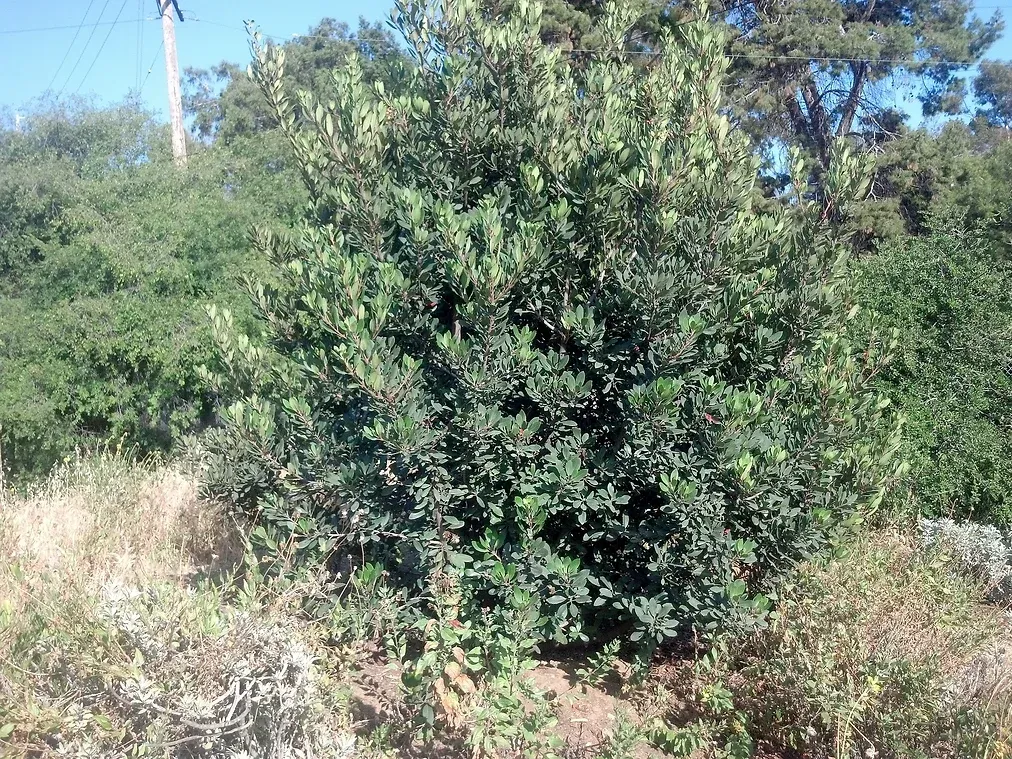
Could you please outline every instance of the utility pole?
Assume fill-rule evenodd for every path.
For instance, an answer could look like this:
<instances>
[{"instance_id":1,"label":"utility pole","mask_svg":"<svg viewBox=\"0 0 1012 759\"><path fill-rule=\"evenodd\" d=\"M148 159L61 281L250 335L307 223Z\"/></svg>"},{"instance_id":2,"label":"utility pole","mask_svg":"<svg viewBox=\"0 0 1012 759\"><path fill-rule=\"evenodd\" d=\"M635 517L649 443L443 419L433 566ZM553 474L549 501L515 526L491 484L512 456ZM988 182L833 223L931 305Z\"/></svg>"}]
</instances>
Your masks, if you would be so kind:
<instances>
[{"instance_id":1,"label":"utility pole","mask_svg":"<svg viewBox=\"0 0 1012 759\"><path fill-rule=\"evenodd\" d=\"M171 128L173 157L177 166L185 166L187 161L185 135L185 127L183 117L179 74L173 17L174 11L181 22L185 20L179 10L177 0L157 0L162 23Z\"/></svg>"}]
</instances>

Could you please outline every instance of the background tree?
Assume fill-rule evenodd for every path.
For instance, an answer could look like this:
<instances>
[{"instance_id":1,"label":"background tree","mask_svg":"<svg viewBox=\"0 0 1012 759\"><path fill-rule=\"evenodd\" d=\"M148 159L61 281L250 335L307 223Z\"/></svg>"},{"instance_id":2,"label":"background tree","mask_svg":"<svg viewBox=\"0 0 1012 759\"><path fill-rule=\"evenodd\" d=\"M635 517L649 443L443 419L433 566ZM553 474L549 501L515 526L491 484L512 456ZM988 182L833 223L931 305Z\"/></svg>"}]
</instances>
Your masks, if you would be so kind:
<instances>
[{"instance_id":1,"label":"background tree","mask_svg":"<svg viewBox=\"0 0 1012 759\"><path fill-rule=\"evenodd\" d=\"M868 201L854 207L851 224L858 249L868 249L875 241L922 228L934 189L945 190L952 174L960 171L931 144L932 135L905 127L906 114L894 107L897 100L918 99L925 115L951 114L963 110L965 83L960 74L975 64L1004 28L998 14L985 22L974 17L968 0L881 2L877 0L763 0L759 2L720 2L708 12L708 19L727 26L728 53L732 56L728 103L738 125L749 133L763 156L763 192L774 196L790 182L785 166L786 149L797 146L814 158L815 178L826 169L831 144L844 136L858 148L879 155L880 165ZM581 0L554 0L546 5L541 37L565 49L596 47L592 24L603 12L603 3ZM699 13L691 3L669 0L642 0L631 6L637 24L628 44L648 66L660 30L672 28Z\"/></svg>"},{"instance_id":2,"label":"background tree","mask_svg":"<svg viewBox=\"0 0 1012 759\"><path fill-rule=\"evenodd\" d=\"M541 22L541 36L546 43L554 45L567 52L597 49L604 41L599 24L605 13L606 4L598 0L545 0ZM629 0L622 4L633 24L624 45L631 51L648 52L655 48L663 30L669 29L680 21L683 8L667 0ZM516 5L516 0L486 0L485 4L490 14L497 15L510 12Z\"/></svg>"},{"instance_id":3,"label":"background tree","mask_svg":"<svg viewBox=\"0 0 1012 759\"><path fill-rule=\"evenodd\" d=\"M898 2L818 0L775 0L724 6L725 18L734 33L730 47L736 60L732 98L752 132L761 139L802 145L826 167L833 138L852 136L872 143L884 132L891 133L893 98L883 97L886 91L904 90L902 78L909 75L917 80L924 114L951 113L961 108L964 85L958 73L975 64L1004 28L998 15L985 22L972 17L972 3L960 0Z\"/></svg>"},{"instance_id":4,"label":"background tree","mask_svg":"<svg viewBox=\"0 0 1012 759\"><path fill-rule=\"evenodd\" d=\"M762 0L758 2L723 2L708 12L709 19L729 26L729 51L732 56L730 104L759 143L796 144L805 147L826 167L833 139L850 135L874 139L893 124L892 98L883 97L885 90L911 92L914 88L903 84L904 77L916 79L919 99L926 114L951 113L962 107L964 83L958 74L975 64L1004 28L998 15L985 22L972 17L972 4L966 0L883 2L876 0ZM603 4L589 0L555 0L547 4L542 33L545 41L567 47L594 47L593 20L603 12ZM641 0L632 6L638 25L633 38L648 50L660 30L693 15L692 4L658 0Z\"/></svg>"},{"instance_id":5,"label":"background tree","mask_svg":"<svg viewBox=\"0 0 1012 759\"><path fill-rule=\"evenodd\" d=\"M977 112L989 125L1000 127L1005 130L1007 139L1008 130L1012 125L1012 64L998 61L985 61L980 64L978 73L973 82L974 95L982 107Z\"/></svg>"},{"instance_id":6,"label":"background tree","mask_svg":"<svg viewBox=\"0 0 1012 759\"><path fill-rule=\"evenodd\" d=\"M873 142L865 142L864 149L874 157L875 173L868 197L862 202L854 205L847 226L855 232L855 242L859 250L870 251L879 242L896 240L908 235L928 234L930 218L965 188L980 183L980 141L975 131L959 120L948 121L940 128L907 128L898 116L889 127L889 133L883 134Z\"/></svg>"}]
</instances>

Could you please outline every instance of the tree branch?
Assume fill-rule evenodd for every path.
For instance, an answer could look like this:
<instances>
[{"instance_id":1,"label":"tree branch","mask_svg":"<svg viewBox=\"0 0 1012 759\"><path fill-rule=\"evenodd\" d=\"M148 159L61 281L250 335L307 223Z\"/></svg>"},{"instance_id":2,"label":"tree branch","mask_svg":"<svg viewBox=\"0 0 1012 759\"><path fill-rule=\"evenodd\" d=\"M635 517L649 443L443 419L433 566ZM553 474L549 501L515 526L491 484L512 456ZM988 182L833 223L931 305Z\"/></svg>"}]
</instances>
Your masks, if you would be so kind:
<instances>
[{"instance_id":1,"label":"tree branch","mask_svg":"<svg viewBox=\"0 0 1012 759\"><path fill-rule=\"evenodd\" d=\"M842 108L841 119L836 132L837 137L850 133L860 101L869 66L868 61L862 61L858 63L851 62L850 66L853 72L853 81L847 98Z\"/></svg>"}]
</instances>

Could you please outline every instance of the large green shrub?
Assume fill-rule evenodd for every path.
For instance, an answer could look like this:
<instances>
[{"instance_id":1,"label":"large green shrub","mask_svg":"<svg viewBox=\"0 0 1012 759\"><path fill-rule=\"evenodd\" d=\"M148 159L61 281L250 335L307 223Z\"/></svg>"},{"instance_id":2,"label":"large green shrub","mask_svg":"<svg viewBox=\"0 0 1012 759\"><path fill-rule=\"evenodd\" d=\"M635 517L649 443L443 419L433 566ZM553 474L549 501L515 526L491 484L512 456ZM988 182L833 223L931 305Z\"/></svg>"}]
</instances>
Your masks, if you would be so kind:
<instances>
[{"instance_id":1,"label":"large green shrub","mask_svg":"<svg viewBox=\"0 0 1012 759\"><path fill-rule=\"evenodd\" d=\"M223 410L224 429L210 440L209 487L254 511L266 524L265 543L293 539L304 551L339 551L382 559L394 578L441 594L465 619L511 602L533 613L539 635L569 641L625 620L647 643L675 635L685 621L711 626L741 623L764 609L773 581L798 558L817 551L879 501L896 435L886 401L869 387L866 375L881 357L875 346L855 352L846 339L845 248L827 222L862 183L863 173L845 157L833 164L830 197L815 202L801 186L793 202L766 213L752 207L757 164L721 111L722 39L704 23L684 25L646 71L621 52L624 20L611 12L601 32L610 43L584 67L539 41L539 7L522 1L510 19L483 16L474 0L460 0L438 15L407 3L396 16L418 65L401 92L366 84L355 64L336 75L332 104L301 103L313 123L298 125L282 84L284 56L277 48L259 48L253 72L286 129L315 205L315 218L292 236L255 235L255 244L277 264L277 283L250 292L264 324L261 338L234 335L228 314L215 311L223 365L209 374L221 393L240 398Z\"/></svg>"},{"instance_id":2,"label":"large green shrub","mask_svg":"<svg viewBox=\"0 0 1012 759\"><path fill-rule=\"evenodd\" d=\"M1000 245L988 239L988 230L966 228L960 219L937 220L931 236L893 242L859 264L860 294L880 320L903 334L895 360L880 374L881 387L894 399L907 418L903 455L911 463L907 487L895 491L917 510L928 515L971 517L1005 526L1012 522L1012 356L1009 337L1012 329L1012 268Z\"/></svg>"}]
</instances>

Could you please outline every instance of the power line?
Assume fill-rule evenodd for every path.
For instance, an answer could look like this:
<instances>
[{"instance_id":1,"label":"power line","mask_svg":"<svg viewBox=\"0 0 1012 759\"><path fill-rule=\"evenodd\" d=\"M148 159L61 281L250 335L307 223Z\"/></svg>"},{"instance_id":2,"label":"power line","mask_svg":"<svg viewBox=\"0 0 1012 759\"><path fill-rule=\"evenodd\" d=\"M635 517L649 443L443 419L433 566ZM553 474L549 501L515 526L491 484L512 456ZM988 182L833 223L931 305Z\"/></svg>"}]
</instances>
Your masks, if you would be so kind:
<instances>
[{"instance_id":1,"label":"power line","mask_svg":"<svg viewBox=\"0 0 1012 759\"><path fill-rule=\"evenodd\" d=\"M334 41L338 41L334 37L327 35L320 35L302 34L294 33L287 36L283 35L271 34L261 31L262 36L272 39L279 40L289 40L294 38L309 39L320 39ZM232 30L246 32L246 28L233 25L196 17L188 16L188 20L208 24ZM389 42L390 38L384 38L376 37L374 38L357 36L346 41L355 42L359 41L368 42Z\"/></svg>"},{"instance_id":2,"label":"power line","mask_svg":"<svg viewBox=\"0 0 1012 759\"><path fill-rule=\"evenodd\" d=\"M151 74L153 70L156 61L163 48L164 44L164 39L158 49L147 70L147 72L143 80L139 89L139 95L142 91Z\"/></svg>"},{"instance_id":3,"label":"power line","mask_svg":"<svg viewBox=\"0 0 1012 759\"><path fill-rule=\"evenodd\" d=\"M80 23L76 28L74 35L69 45L46 90L51 91L59 74L67 60L78 38L90 11L94 4L94 0L90 0L82 18Z\"/></svg>"},{"instance_id":4,"label":"power line","mask_svg":"<svg viewBox=\"0 0 1012 759\"><path fill-rule=\"evenodd\" d=\"M731 54L727 57L734 59L747 59L813 61L825 63L860 63L904 65L908 66L921 65L948 65L969 66L976 65L979 61L968 61L901 58L882 58L878 59L826 56L778 54L765 54L757 52L746 54ZM264 37L277 40L286 40L294 37L308 39L323 39L334 40L334 38L326 35L304 35L294 34L289 37L261 32ZM246 31L240 27L191 16L190 21L208 24L240 31ZM600 53L600 49L582 48L576 48L563 51L567 54L581 54ZM375 37L356 37L351 42L389 42L389 38ZM657 56L657 51L625 50L623 54ZM681 24L694 23L691 21L681 22Z\"/></svg>"},{"instance_id":5,"label":"power line","mask_svg":"<svg viewBox=\"0 0 1012 759\"><path fill-rule=\"evenodd\" d=\"M189 15L189 20L194 22L203 23L237 31L246 31L245 28L206 19L190 16ZM264 33L264 36L274 39L287 39L278 35L272 35ZM331 39L330 37L326 37L327 39Z\"/></svg>"},{"instance_id":6,"label":"power line","mask_svg":"<svg viewBox=\"0 0 1012 759\"><path fill-rule=\"evenodd\" d=\"M58 94L57 95L57 100L69 84L82 60L100 24L110 0L106 0L99 14L99 23L91 25L91 31L79 55Z\"/></svg>"},{"instance_id":7,"label":"power line","mask_svg":"<svg viewBox=\"0 0 1012 759\"><path fill-rule=\"evenodd\" d=\"M117 22L96 22L89 24L75 25L75 24L13 29L0 29L0 35L7 35L65 30L108 25L116 23L133 23L139 21L145 21L156 20L151 17L142 17L133 19L127 19ZM334 39L325 35L311 35L294 33L290 35L274 35L265 33L264 36L276 39L288 39L295 37L326 39ZM244 28L189 16L188 14L187 19L197 21L235 30L245 31ZM1012 5L975 5L973 10L1004 10L1012 12ZM380 38L373 39L362 37L361 41L387 41Z\"/></svg>"},{"instance_id":8,"label":"power line","mask_svg":"<svg viewBox=\"0 0 1012 759\"><path fill-rule=\"evenodd\" d=\"M119 11L113 25L110 25L109 29L92 62L81 81L75 92L79 92L93 69L105 47L115 28L115 22L118 21L126 7L128 0L123 0Z\"/></svg>"},{"instance_id":9,"label":"power line","mask_svg":"<svg viewBox=\"0 0 1012 759\"><path fill-rule=\"evenodd\" d=\"M40 27L0 30L0 35L8 35L76 29L78 25L72 24L67 25L61 25L44 27ZM133 23L137 21L148 21L153 20L152 17L143 17L135 19L126 19L116 22L102 21L86 24L79 25L84 28L120 24Z\"/></svg>"}]
</instances>

